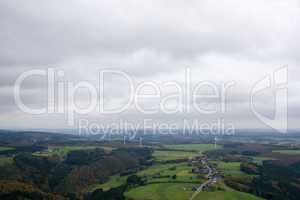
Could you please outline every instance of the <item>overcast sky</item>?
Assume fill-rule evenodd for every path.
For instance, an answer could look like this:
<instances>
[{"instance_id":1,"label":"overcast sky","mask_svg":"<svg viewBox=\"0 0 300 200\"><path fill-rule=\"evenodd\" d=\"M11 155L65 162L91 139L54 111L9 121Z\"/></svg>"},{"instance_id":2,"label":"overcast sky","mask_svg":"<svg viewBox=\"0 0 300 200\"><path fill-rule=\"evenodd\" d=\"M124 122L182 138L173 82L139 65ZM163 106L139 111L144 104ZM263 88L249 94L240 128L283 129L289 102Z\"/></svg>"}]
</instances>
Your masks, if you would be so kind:
<instances>
[{"instance_id":1,"label":"overcast sky","mask_svg":"<svg viewBox=\"0 0 300 200\"><path fill-rule=\"evenodd\" d=\"M164 0L150 1L128 0L89 0L51 0L47 1L27 0L9 0L0 2L0 128L75 128L68 125L65 114L54 114L32 115L24 113L20 110L14 99L14 85L17 78L26 70L54 68L66 72L63 81L88 81L98 87L98 72L105 69L122 70L132 78L135 86L144 81L151 81L159 85L164 95L171 94L174 90L163 86L163 82L176 81L184 87L186 69L190 68L192 85L204 81L209 81L217 85L231 81L236 84L227 91L226 113L207 114L179 112L174 114L167 114L160 111L153 114L141 113L131 106L121 114L104 114L93 111L86 115L75 115L76 120L87 119L102 123L110 123L121 118L135 122L151 118L158 122L169 122L180 123L181 119L208 121L213 122L221 118L234 124L235 128L268 128L250 109L250 100L251 90L260 80L284 66L288 66L288 119L290 128L299 128L300 106L300 67L300 3L296 0L253 0L249 1L231 0ZM46 79L42 77L31 77L25 81L21 89L22 100L30 107L39 108L45 106L48 100ZM104 101L111 107L122 105L130 95L128 85L123 81L109 77L106 81ZM283 101L274 98L274 90L266 90L255 99L258 112L272 118L274 105ZM76 100L82 107L87 105L89 94L83 90L77 93ZM155 100L145 100L142 104L149 107L157 105ZM203 101L209 106L215 101ZM169 102L171 107L177 104Z\"/></svg>"}]
</instances>

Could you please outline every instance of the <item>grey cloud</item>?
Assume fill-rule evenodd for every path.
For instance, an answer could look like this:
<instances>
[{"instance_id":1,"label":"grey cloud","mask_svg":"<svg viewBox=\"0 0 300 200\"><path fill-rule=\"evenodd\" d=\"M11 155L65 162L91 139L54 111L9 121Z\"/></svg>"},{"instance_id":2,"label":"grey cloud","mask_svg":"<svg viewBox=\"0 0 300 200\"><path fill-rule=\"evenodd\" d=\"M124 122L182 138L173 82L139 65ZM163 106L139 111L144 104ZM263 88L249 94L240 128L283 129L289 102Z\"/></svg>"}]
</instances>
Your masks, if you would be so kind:
<instances>
[{"instance_id":1,"label":"grey cloud","mask_svg":"<svg viewBox=\"0 0 300 200\"><path fill-rule=\"evenodd\" d=\"M288 31L284 27L289 28L289 21L280 27L270 17L260 16L263 23L256 21L257 17L252 15L262 14L251 6L252 13L231 13L234 2L230 2L223 12L218 13L222 5L214 5L205 1L201 3L193 3L181 4L181 1L176 1L166 14L165 9L166 3L155 3L152 8L147 4L143 6L134 0L127 3L122 3L118 1L107 1L86 3L82 1L73 1L72 6L66 1L55 1L39 3L31 0L24 2L17 0L2 2L0 7L4 17L1 18L2 31L1 36L1 64L23 64L48 65L55 64L80 55L89 55L95 52L111 52L119 54L131 53L144 48L153 49L159 52L169 53L175 57L193 56L210 52L217 52L225 54L243 54L247 56L252 55L256 57L272 55L273 43L283 45L280 41ZM292 17L300 17L286 11L281 10ZM274 12L280 11L280 6L276 6ZM296 35L290 34L293 40ZM261 51L265 51L266 55L262 55ZM248 11L243 6L241 10ZM262 4L262 8L266 8L266 5ZM259 3L255 1L254 5ZM230 16L236 14L236 17Z\"/></svg>"},{"instance_id":2,"label":"grey cloud","mask_svg":"<svg viewBox=\"0 0 300 200\"><path fill-rule=\"evenodd\" d=\"M290 94L295 102L299 101L299 95L297 91L299 68L299 22L300 18L298 1L292 0L263 1L259 0L243 2L236 0L219 1L215 0L193 1L174 0L143 2L136 0L121 1L117 0L93 1L75 0L71 2L66 0L39 1L29 0L0 1L0 101L1 105L0 114L14 109L13 95L2 92L4 87L12 87L17 77L24 71L31 69L44 69L50 67L59 68L66 71L66 79L73 81L87 80L97 84L97 70L102 69L119 69L127 72L134 80L141 81L150 80L159 82L175 80L181 83L185 67L192 67L195 79L209 80L217 82L232 79L238 79L241 83L246 82L246 86L237 88L229 95L230 108L233 115L250 119L248 106L250 85L260 79L260 75L284 64L291 64L290 72L292 82L291 86L295 92ZM47 101L45 80L36 78L25 81L24 89L24 100L31 105L38 106L42 105ZM107 102L122 102L128 91L125 84L115 81L109 81L107 87L109 91ZM292 104L293 113L298 113L299 108ZM265 98L260 100L261 105L266 102Z\"/></svg>"}]
</instances>

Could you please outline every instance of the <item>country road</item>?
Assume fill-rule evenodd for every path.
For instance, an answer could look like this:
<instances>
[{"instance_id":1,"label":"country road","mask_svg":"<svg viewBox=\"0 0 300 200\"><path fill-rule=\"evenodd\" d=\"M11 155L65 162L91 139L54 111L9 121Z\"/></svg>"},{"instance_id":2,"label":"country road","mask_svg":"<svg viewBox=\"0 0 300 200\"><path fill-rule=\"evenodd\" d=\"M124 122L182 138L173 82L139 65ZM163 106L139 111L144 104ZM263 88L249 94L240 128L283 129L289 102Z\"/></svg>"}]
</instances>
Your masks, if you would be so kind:
<instances>
[{"instance_id":1,"label":"country road","mask_svg":"<svg viewBox=\"0 0 300 200\"><path fill-rule=\"evenodd\" d=\"M201 184L189 199L189 200L193 200L203 189L205 187L210 184L217 179L213 176L213 171L211 167L208 164L206 160L202 159L201 162L204 166L205 165L208 170L209 171L207 175L208 179L208 180Z\"/></svg>"}]
</instances>

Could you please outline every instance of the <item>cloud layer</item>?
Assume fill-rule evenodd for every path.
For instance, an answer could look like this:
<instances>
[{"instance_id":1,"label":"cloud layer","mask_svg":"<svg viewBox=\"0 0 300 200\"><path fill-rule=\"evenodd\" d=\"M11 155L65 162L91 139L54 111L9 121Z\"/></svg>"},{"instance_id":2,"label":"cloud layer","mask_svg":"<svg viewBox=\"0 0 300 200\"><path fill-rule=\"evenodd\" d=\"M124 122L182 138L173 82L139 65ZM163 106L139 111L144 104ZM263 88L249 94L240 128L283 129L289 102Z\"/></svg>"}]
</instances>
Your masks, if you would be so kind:
<instances>
[{"instance_id":1,"label":"cloud layer","mask_svg":"<svg viewBox=\"0 0 300 200\"><path fill-rule=\"evenodd\" d=\"M124 71L133 78L135 85L144 81L151 81L161 84L168 81L177 81L180 85L184 85L186 67L190 68L192 76L192 83L208 80L218 85L224 82L235 81L236 85L230 90L227 103L228 110L225 115L218 114L211 116L181 113L175 115L155 114L156 121L177 121L183 118L193 119L197 118L214 120L220 117L235 123L236 127L250 128L265 127L253 114L249 107L250 92L255 83L284 65L289 65L289 93L290 127L299 129L297 121L300 111L299 91L300 13L299 0L258 0L243 2L236 0L227 0L223 1L213 0L196 1L170 0L141 2L136 0L117 0L91 1L75 0L71 2L66 0L58 0L38 2L31 0L12 0L0 2L0 70L0 126L5 127L26 127L49 128L49 120L60 127L68 127L63 115L30 116L22 113L14 102L13 93L14 82L21 73L33 69L46 69L50 67L65 71L65 80L76 82L81 81L88 81L98 86L98 70L115 69ZM45 80L36 77L26 81L21 96L27 104L36 107L46 106L48 100ZM107 80L105 102L117 106L128 98L128 87L123 81ZM151 117L138 112L134 109L128 109L125 114L104 116L93 112L87 117L107 122L113 121L121 117L129 118L133 121ZM271 95L266 93L258 103L262 109L272 110ZM86 93L82 92L78 97L78 102L84 104L88 99ZM165 87L162 93L167 94L171 90Z\"/></svg>"}]
</instances>

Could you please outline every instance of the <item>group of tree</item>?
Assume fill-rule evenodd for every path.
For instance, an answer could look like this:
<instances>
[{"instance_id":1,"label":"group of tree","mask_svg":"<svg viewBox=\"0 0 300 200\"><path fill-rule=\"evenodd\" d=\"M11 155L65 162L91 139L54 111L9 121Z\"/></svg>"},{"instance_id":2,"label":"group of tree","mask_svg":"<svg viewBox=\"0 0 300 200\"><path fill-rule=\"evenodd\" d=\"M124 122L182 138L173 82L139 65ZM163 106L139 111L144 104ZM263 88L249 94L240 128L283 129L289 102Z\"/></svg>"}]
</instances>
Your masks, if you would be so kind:
<instances>
[{"instance_id":1,"label":"group of tree","mask_svg":"<svg viewBox=\"0 0 300 200\"><path fill-rule=\"evenodd\" d=\"M109 176L129 171L133 171L147 164L152 154L152 150L147 148L120 148L109 153L104 151L103 149L92 149L71 151L65 159L53 156L43 157L39 156L35 156L30 153L22 153L15 156L13 164L10 165L0 166L0 180L10 185L15 190L11 190L11 193L7 192L6 193L0 192L0 199L8 199L11 197L18 197L15 195L25 195L23 196L33 195L38 199L59 199L57 198L51 198L56 195L62 198L76 199L84 197L84 189L93 184L106 182ZM141 184L140 180L136 177L132 177L127 184ZM19 185L25 186L20 188Z\"/></svg>"}]
</instances>

